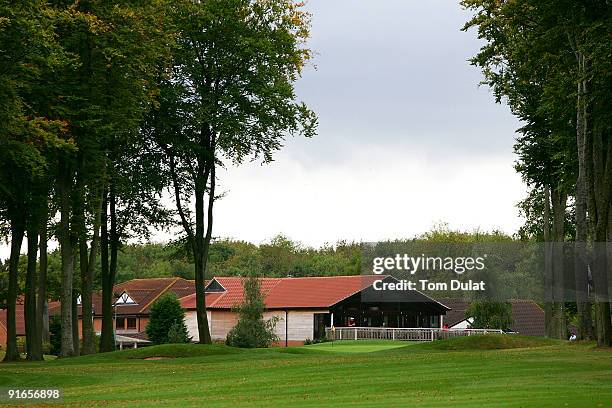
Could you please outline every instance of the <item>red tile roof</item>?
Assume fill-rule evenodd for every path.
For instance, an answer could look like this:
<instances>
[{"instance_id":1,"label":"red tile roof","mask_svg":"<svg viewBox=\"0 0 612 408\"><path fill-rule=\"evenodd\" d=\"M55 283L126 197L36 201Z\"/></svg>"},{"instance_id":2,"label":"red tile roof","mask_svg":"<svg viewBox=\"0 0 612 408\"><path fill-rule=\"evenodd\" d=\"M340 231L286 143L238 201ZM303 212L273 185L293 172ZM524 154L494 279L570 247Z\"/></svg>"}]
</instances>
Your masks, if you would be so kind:
<instances>
[{"instance_id":1,"label":"red tile roof","mask_svg":"<svg viewBox=\"0 0 612 408\"><path fill-rule=\"evenodd\" d=\"M282 308L329 307L350 296L372 285L375 280L379 280L385 277L377 276L338 276L336 277L285 278L283 278L266 299L266 305L270 308Z\"/></svg>"},{"instance_id":2,"label":"red tile roof","mask_svg":"<svg viewBox=\"0 0 612 408\"><path fill-rule=\"evenodd\" d=\"M512 329L520 334L530 336L545 336L545 318L543 309L532 300L511 300L513 318L514 322Z\"/></svg>"},{"instance_id":3,"label":"red tile roof","mask_svg":"<svg viewBox=\"0 0 612 408\"><path fill-rule=\"evenodd\" d=\"M177 277L173 278L137 279L131 280L114 286L114 292L117 296L121 295L125 290L138 305L118 305L116 308L118 313L124 314L128 313L130 314L134 313L139 314L148 313L151 305L165 292L173 292L180 298L195 292L195 285L193 281L186 280L182 278ZM96 312L101 312L101 296L98 295L99 308L95 308Z\"/></svg>"},{"instance_id":4,"label":"red tile roof","mask_svg":"<svg viewBox=\"0 0 612 408\"><path fill-rule=\"evenodd\" d=\"M134 305L120 305L116 306L116 314L148 314L151 306L163 293L172 292L179 298L186 296L195 292L195 282L178 277L170 278L133 279L122 283L116 284L113 289L116 298L125 291L138 304ZM96 292L92 294L92 305L95 315L98 316L102 314L102 301L101 292ZM49 304L49 314L60 314L60 302L56 301ZM80 315L80 306L78 309Z\"/></svg>"},{"instance_id":5,"label":"red tile roof","mask_svg":"<svg viewBox=\"0 0 612 408\"><path fill-rule=\"evenodd\" d=\"M354 276L313 277L289 278L260 278L262 292L265 297L266 307L270 309L301 308L327 308L368 287L375 281L386 277L373 275L368 276L356 275ZM206 307L213 309L230 309L240 304L243 299L242 277L215 277L215 281L225 288L225 292L206 293ZM181 299L181 305L186 309L195 309L195 293Z\"/></svg>"}]
</instances>

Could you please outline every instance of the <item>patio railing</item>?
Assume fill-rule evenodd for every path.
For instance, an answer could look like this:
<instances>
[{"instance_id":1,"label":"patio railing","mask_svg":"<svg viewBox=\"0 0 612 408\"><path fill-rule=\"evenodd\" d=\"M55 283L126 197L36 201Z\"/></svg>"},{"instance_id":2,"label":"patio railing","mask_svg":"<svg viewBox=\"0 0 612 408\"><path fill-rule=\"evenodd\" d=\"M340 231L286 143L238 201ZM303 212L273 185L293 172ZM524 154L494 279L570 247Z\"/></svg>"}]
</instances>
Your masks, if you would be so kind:
<instances>
[{"instance_id":1,"label":"patio railing","mask_svg":"<svg viewBox=\"0 0 612 408\"><path fill-rule=\"evenodd\" d=\"M503 331L498 329L451 329L429 328L384 328L380 327L376 328L370 327L336 327L334 328L326 327L325 331L327 340L388 340L411 341L431 341L439 339L445 339L463 336L467 336L492 333L503 333Z\"/></svg>"}]
</instances>

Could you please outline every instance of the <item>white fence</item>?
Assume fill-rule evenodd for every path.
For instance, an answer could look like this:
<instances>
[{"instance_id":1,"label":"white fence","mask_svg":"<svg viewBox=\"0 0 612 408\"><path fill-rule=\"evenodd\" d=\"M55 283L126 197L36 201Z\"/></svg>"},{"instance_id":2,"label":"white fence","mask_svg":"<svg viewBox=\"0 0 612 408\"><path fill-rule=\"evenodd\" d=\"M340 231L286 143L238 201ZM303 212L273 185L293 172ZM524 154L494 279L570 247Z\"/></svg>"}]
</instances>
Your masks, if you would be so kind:
<instances>
[{"instance_id":1,"label":"white fence","mask_svg":"<svg viewBox=\"0 0 612 408\"><path fill-rule=\"evenodd\" d=\"M493 333L503 333L503 331L498 329L451 329L429 328L383 328L361 327L338 327L332 328L326 327L325 331L327 339L332 340L390 340L413 341L431 341L439 339L445 339L457 337Z\"/></svg>"}]
</instances>

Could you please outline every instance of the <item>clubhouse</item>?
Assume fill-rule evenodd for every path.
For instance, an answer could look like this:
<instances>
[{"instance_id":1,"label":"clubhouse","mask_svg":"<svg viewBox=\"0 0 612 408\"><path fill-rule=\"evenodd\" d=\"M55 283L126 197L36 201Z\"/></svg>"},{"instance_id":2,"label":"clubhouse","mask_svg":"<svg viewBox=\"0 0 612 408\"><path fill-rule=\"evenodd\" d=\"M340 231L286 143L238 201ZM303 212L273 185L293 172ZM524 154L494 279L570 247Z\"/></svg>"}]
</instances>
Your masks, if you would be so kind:
<instances>
[{"instance_id":1,"label":"clubhouse","mask_svg":"<svg viewBox=\"0 0 612 408\"><path fill-rule=\"evenodd\" d=\"M324 336L326 326L345 327L351 325L366 327L414 327L437 328L442 327L444 315L450 308L416 291L393 294L397 298L392 301L375 301L382 296L374 291L373 285L382 276L336 276L331 277L273 278L261 278L261 289L264 296L267 309L264 319L277 317L276 333L282 345L302 344L306 339L316 339ZM229 330L237 323L237 315L232 308L243 300L242 280L238 277L215 277L206 285L206 300L211 336L214 340L224 340ZM181 299L181 304L186 311L186 320L188 329L194 340L198 341L197 324L195 309L195 293ZM368 295L368 302L361 301L364 294Z\"/></svg>"}]
</instances>

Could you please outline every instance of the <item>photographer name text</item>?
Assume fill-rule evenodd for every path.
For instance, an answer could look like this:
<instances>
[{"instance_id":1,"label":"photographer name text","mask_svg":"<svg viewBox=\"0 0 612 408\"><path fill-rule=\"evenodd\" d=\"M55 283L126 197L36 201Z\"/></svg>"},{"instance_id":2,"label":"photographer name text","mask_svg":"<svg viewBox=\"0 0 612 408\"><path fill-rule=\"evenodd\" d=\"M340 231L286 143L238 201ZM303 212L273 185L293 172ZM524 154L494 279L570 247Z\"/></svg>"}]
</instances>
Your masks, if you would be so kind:
<instances>
[{"instance_id":1,"label":"photographer name text","mask_svg":"<svg viewBox=\"0 0 612 408\"><path fill-rule=\"evenodd\" d=\"M402 280L390 282L386 282L382 279L374 281L373 286L374 290L381 291L410 291L414 290L429 291L486 291L485 287L486 285L484 281L474 281L470 280L466 282L462 282L458 280L452 280L449 282L433 282L425 279L421 279L416 281L406 280Z\"/></svg>"}]
</instances>

